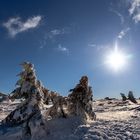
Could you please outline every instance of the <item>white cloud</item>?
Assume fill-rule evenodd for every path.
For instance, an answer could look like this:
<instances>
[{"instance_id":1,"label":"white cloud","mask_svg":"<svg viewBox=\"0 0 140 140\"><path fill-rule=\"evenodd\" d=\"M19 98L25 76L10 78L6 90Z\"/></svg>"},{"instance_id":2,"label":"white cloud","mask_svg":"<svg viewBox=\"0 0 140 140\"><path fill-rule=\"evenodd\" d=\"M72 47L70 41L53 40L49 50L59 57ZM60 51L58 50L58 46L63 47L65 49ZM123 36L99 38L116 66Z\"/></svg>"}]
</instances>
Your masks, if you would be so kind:
<instances>
[{"instance_id":1,"label":"white cloud","mask_svg":"<svg viewBox=\"0 0 140 140\"><path fill-rule=\"evenodd\" d=\"M65 47L64 47L60 44L59 43L57 50L63 52L67 53L68 54L69 53L69 49Z\"/></svg>"},{"instance_id":2,"label":"white cloud","mask_svg":"<svg viewBox=\"0 0 140 140\"><path fill-rule=\"evenodd\" d=\"M140 6L140 0L132 0L131 3L131 8L130 6L129 11L130 15L134 14L134 12L138 10Z\"/></svg>"},{"instance_id":3,"label":"white cloud","mask_svg":"<svg viewBox=\"0 0 140 140\"><path fill-rule=\"evenodd\" d=\"M135 23L138 23L140 20L140 13L136 14L138 15L133 16L133 21L134 19Z\"/></svg>"},{"instance_id":4,"label":"white cloud","mask_svg":"<svg viewBox=\"0 0 140 140\"><path fill-rule=\"evenodd\" d=\"M132 0L131 3L131 5L129 9L130 16L132 16L132 19L136 22L134 23L138 23L140 20L140 0Z\"/></svg>"},{"instance_id":5,"label":"white cloud","mask_svg":"<svg viewBox=\"0 0 140 140\"><path fill-rule=\"evenodd\" d=\"M69 34L70 32L70 28L69 27L65 27L61 29L55 29L50 31L49 35L49 39L50 37L51 39L55 37L56 36L60 35Z\"/></svg>"},{"instance_id":6,"label":"white cloud","mask_svg":"<svg viewBox=\"0 0 140 140\"><path fill-rule=\"evenodd\" d=\"M50 31L47 33L46 32L43 39L40 43L40 47L38 48L44 48L46 45L48 40L51 40L53 43L56 42L56 37L60 37L59 36L71 33L72 27L65 27L61 29L54 29Z\"/></svg>"},{"instance_id":7,"label":"white cloud","mask_svg":"<svg viewBox=\"0 0 140 140\"><path fill-rule=\"evenodd\" d=\"M127 34L130 29L129 27L123 30L118 34L118 38L121 39Z\"/></svg>"},{"instance_id":8,"label":"white cloud","mask_svg":"<svg viewBox=\"0 0 140 140\"><path fill-rule=\"evenodd\" d=\"M14 37L18 34L22 32L26 31L33 28L36 28L39 24L42 18L41 16L35 16L33 17L32 17L28 19L24 22L22 22L20 17L12 18L10 18L7 22L3 23L3 25L8 31L10 36L13 37Z\"/></svg>"}]
</instances>

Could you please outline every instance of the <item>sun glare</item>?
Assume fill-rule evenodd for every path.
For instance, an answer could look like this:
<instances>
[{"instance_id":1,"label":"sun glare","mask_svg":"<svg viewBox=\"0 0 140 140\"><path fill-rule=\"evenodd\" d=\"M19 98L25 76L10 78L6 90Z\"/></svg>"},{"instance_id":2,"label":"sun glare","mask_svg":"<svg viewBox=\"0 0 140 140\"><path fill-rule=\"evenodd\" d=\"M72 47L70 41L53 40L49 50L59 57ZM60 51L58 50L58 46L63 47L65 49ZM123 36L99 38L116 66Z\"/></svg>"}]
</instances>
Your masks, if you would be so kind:
<instances>
[{"instance_id":1,"label":"sun glare","mask_svg":"<svg viewBox=\"0 0 140 140\"><path fill-rule=\"evenodd\" d=\"M112 50L108 56L107 55L107 60L106 61L108 66L112 68L112 69L116 71L120 70L126 66L126 55L118 49L118 46L116 45L113 51Z\"/></svg>"}]
</instances>

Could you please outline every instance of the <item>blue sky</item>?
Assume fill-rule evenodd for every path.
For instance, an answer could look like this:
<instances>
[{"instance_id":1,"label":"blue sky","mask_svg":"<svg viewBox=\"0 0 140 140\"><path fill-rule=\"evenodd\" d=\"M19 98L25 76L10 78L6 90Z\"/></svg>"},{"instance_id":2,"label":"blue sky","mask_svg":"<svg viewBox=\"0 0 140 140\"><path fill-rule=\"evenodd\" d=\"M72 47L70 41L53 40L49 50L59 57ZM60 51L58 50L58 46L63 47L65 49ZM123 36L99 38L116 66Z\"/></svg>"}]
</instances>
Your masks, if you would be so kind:
<instances>
[{"instance_id":1,"label":"blue sky","mask_svg":"<svg viewBox=\"0 0 140 140\"><path fill-rule=\"evenodd\" d=\"M43 85L51 90L57 91L63 95L67 95L69 89L73 88L82 75L88 75L90 82L90 84L93 88L93 93L96 98L102 98L107 96L114 97L119 97L120 92L128 93L131 89L137 97L139 97L140 87L139 85L140 81L139 73L140 69L140 42L139 38L140 34L140 0L64 0L26 0L22 1L16 0L10 1L4 0L0 2L0 91L7 93L11 92L15 88L15 84L18 79L17 74L22 70L19 64L24 61L31 61L35 66L36 72L38 79L42 81ZM127 61L128 65L120 71L116 72L105 64L106 57L114 47L117 41L118 48L131 57Z\"/></svg>"}]
</instances>

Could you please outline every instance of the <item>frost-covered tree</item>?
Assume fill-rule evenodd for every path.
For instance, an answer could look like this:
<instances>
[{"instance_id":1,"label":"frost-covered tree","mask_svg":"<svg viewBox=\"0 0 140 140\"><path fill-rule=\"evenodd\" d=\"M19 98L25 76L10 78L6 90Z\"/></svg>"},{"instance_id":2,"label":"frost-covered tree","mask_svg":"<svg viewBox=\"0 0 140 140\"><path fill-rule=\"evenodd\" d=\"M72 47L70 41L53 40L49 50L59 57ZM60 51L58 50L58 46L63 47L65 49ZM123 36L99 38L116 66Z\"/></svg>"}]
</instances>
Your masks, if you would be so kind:
<instances>
[{"instance_id":1,"label":"frost-covered tree","mask_svg":"<svg viewBox=\"0 0 140 140\"><path fill-rule=\"evenodd\" d=\"M136 103L137 103L137 102L134 96L132 91L129 91L128 96L128 98L131 102Z\"/></svg>"},{"instance_id":2,"label":"frost-covered tree","mask_svg":"<svg viewBox=\"0 0 140 140\"><path fill-rule=\"evenodd\" d=\"M43 95L42 86L40 82L41 81L38 81L36 77L34 68L33 64L32 64L28 62L23 62L25 63L21 64L23 67L23 71L19 74L20 78L17 83L16 85L18 86L16 90L15 88L15 93L13 93L12 97L25 98L25 101L24 101L13 111L1 122L4 123L11 125L15 125L20 124L26 122L28 122L34 115L39 114L40 114L40 109L42 106L42 97Z\"/></svg>"},{"instance_id":3,"label":"frost-covered tree","mask_svg":"<svg viewBox=\"0 0 140 140\"><path fill-rule=\"evenodd\" d=\"M122 97L122 101L126 101L127 99L127 98L124 93L120 93L121 97Z\"/></svg>"},{"instance_id":4,"label":"frost-covered tree","mask_svg":"<svg viewBox=\"0 0 140 140\"><path fill-rule=\"evenodd\" d=\"M70 114L81 115L86 118L87 116L91 118L91 119L95 119L96 116L93 110L92 103L93 99L93 95L91 87L88 84L88 77L86 76L82 76L79 82L74 89L71 89L72 93L68 96L71 103L70 103L68 111L72 113Z\"/></svg>"}]
</instances>

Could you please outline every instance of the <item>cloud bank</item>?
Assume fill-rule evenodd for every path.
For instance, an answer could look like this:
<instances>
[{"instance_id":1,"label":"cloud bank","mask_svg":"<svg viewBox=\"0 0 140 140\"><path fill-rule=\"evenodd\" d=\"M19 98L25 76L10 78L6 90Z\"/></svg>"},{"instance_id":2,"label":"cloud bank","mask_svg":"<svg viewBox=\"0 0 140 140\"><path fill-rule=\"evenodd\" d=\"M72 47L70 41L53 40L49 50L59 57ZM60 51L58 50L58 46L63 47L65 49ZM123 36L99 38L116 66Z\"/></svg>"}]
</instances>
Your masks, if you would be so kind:
<instances>
[{"instance_id":1,"label":"cloud bank","mask_svg":"<svg viewBox=\"0 0 140 140\"><path fill-rule=\"evenodd\" d=\"M29 18L24 22L22 21L20 17L12 18L10 18L7 22L3 23L3 26L7 29L10 36L13 37L14 37L18 34L22 32L26 31L30 29L36 28L39 24L42 18L41 16L36 16Z\"/></svg>"}]
</instances>

